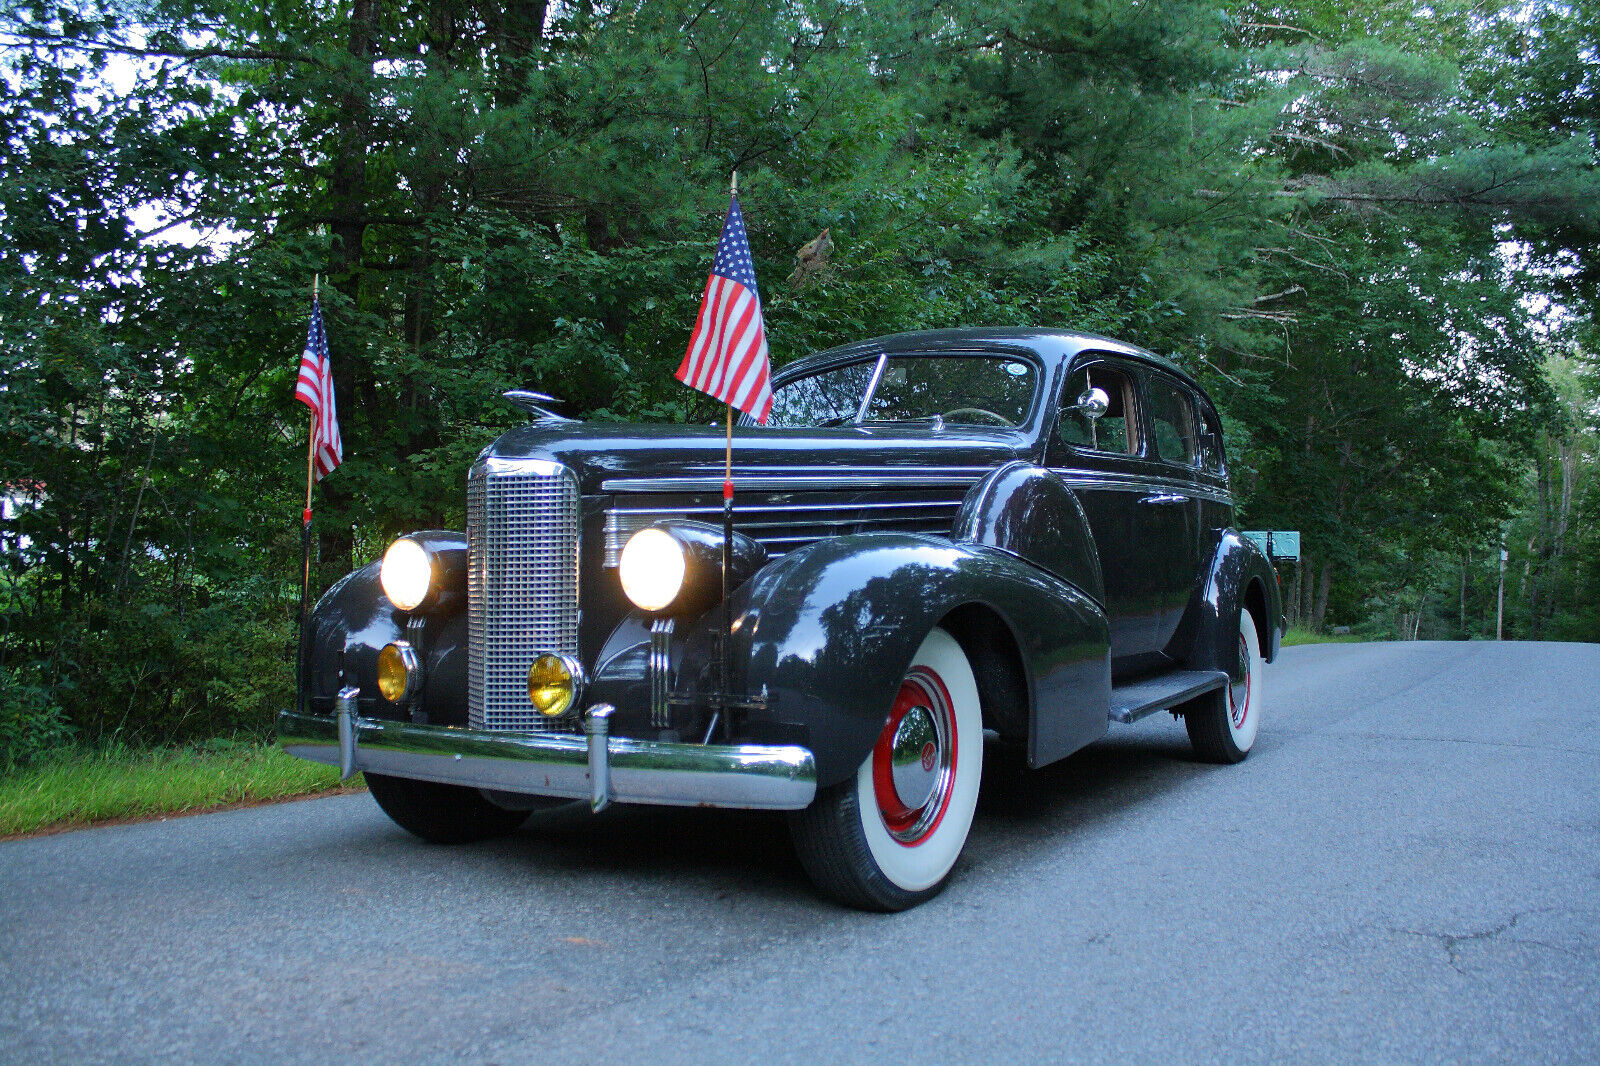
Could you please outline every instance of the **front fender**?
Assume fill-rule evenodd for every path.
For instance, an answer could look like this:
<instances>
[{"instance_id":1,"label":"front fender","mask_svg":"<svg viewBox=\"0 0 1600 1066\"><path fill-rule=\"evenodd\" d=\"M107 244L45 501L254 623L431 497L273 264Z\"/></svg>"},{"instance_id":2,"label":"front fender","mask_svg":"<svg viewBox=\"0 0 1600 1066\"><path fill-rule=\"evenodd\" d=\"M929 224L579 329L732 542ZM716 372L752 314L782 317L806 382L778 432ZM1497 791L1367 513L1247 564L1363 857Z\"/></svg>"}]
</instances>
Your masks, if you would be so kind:
<instances>
[{"instance_id":1,"label":"front fender","mask_svg":"<svg viewBox=\"0 0 1600 1066\"><path fill-rule=\"evenodd\" d=\"M1058 474L1019 459L990 472L967 493L953 526L952 539L998 548L1021 557L1067 581L1101 605L1105 602L1103 578L1097 547L1089 527L1087 517L1077 497Z\"/></svg>"},{"instance_id":2,"label":"front fender","mask_svg":"<svg viewBox=\"0 0 1600 1066\"><path fill-rule=\"evenodd\" d=\"M1030 741L1050 760L1105 733L1109 700L1109 640L1105 614L1089 597L1061 579L1006 552L991 547L917 534L879 533L830 538L791 553L760 571L731 597L733 690L766 695L767 707L750 718L799 727L816 758L819 788L839 782L852 774L874 745L911 658L928 632L959 607L977 605L995 614L1008 628L1022 659L1030 714ZM708 665L702 683L714 682L715 610L692 637L691 657Z\"/></svg>"},{"instance_id":3,"label":"front fender","mask_svg":"<svg viewBox=\"0 0 1600 1066\"><path fill-rule=\"evenodd\" d=\"M378 718L408 718L441 725L466 725L466 618L463 595L452 611L420 611L421 631L407 629L411 615L394 607L382 590L379 578L380 562L375 561L341 579L323 596L314 609L308 634L309 672L307 699L311 710L330 714L337 691L347 685L359 686L361 714ZM378 695L376 668L378 654L386 644L401 639L411 640L423 662L423 687L410 708L390 704Z\"/></svg>"}]
</instances>

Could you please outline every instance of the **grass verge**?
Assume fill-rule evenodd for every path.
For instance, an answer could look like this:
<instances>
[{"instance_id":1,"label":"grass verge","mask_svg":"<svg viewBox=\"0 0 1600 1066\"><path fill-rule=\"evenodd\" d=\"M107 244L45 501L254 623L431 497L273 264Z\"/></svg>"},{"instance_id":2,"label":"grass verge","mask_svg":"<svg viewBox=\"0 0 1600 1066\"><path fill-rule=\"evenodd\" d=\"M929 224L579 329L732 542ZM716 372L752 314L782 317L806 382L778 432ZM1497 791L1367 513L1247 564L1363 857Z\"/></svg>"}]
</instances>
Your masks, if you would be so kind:
<instances>
[{"instance_id":1,"label":"grass verge","mask_svg":"<svg viewBox=\"0 0 1600 1066\"><path fill-rule=\"evenodd\" d=\"M1351 643L1364 642L1367 638L1352 634L1342 634L1316 633L1303 628L1293 627L1287 631L1282 640L1282 646L1330 643Z\"/></svg>"},{"instance_id":2,"label":"grass verge","mask_svg":"<svg viewBox=\"0 0 1600 1066\"><path fill-rule=\"evenodd\" d=\"M187 814L360 787L358 777L350 787L340 789L337 769L292 757L266 743L216 741L194 748L139 751L125 749L67 752L45 763L0 775L0 839L88 826L98 823Z\"/></svg>"}]
</instances>

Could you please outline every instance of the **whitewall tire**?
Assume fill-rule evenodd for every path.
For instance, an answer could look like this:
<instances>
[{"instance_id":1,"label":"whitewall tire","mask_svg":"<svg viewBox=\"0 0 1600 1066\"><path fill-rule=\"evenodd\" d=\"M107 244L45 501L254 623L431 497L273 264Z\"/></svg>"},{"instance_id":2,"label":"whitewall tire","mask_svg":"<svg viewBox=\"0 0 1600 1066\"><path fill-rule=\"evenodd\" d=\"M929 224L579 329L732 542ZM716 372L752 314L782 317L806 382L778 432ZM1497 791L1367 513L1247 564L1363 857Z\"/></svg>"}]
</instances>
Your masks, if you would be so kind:
<instances>
[{"instance_id":1,"label":"whitewall tire","mask_svg":"<svg viewBox=\"0 0 1600 1066\"><path fill-rule=\"evenodd\" d=\"M1208 761L1223 763L1237 763L1247 756L1256 739L1262 714L1265 708L1264 689L1265 672L1257 628L1249 611L1241 608L1239 615L1238 654L1242 675L1222 690L1197 698L1180 708L1193 746L1197 754Z\"/></svg>"},{"instance_id":2,"label":"whitewall tire","mask_svg":"<svg viewBox=\"0 0 1600 1066\"><path fill-rule=\"evenodd\" d=\"M821 791L813 805L790 820L798 852L810 876L824 892L847 904L874 910L902 910L932 897L943 887L965 844L976 807L984 760L982 719L974 673L958 642L946 630L934 629L919 647L888 711L877 743L851 779Z\"/></svg>"}]
</instances>

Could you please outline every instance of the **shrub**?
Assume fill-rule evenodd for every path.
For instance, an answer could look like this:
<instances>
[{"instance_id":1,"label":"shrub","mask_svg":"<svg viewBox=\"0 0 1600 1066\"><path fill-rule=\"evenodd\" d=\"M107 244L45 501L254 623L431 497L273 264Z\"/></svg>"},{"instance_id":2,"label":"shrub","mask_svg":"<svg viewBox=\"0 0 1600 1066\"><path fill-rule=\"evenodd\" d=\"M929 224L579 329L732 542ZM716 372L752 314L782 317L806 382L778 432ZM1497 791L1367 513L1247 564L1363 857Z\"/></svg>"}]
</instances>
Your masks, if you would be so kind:
<instances>
[{"instance_id":1,"label":"shrub","mask_svg":"<svg viewBox=\"0 0 1600 1066\"><path fill-rule=\"evenodd\" d=\"M68 745L76 732L51 690L18 672L0 666L0 772L30 764L52 751Z\"/></svg>"}]
</instances>

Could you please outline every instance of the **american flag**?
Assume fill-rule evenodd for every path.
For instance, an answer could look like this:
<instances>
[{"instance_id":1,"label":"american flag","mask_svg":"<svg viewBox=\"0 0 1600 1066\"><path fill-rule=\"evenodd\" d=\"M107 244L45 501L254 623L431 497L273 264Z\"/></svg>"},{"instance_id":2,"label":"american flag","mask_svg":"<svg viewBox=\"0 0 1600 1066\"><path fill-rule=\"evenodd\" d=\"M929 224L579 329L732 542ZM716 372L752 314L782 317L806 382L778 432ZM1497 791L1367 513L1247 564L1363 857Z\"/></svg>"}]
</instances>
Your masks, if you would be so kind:
<instances>
[{"instance_id":1,"label":"american flag","mask_svg":"<svg viewBox=\"0 0 1600 1066\"><path fill-rule=\"evenodd\" d=\"M697 321L684 358L675 376L686 384L753 416L758 422L765 423L772 407L769 354L751 253L736 196L729 209Z\"/></svg>"},{"instance_id":2,"label":"american flag","mask_svg":"<svg viewBox=\"0 0 1600 1066\"><path fill-rule=\"evenodd\" d=\"M314 301L306 343L299 369L295 398L310 407L314 415L315 463L318 481L342 463L342 446L335 406L334 387L326 337L319 301Z\"/></svg>"}]
</instances>

